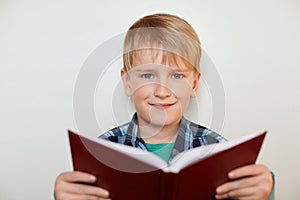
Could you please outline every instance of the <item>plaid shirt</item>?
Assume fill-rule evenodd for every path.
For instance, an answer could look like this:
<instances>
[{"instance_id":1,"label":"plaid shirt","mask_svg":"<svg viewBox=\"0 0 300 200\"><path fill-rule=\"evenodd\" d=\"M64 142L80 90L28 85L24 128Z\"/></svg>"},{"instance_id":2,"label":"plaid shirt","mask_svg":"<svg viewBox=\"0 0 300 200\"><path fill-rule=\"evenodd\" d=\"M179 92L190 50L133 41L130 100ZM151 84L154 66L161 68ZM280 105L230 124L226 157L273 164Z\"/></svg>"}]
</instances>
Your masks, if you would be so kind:
<instances>
[{"instance_id":1,"label":"plaid shirt","mask_svg":"<svg viewBox=\"0 0 300 200\"><path fill-rule=\"evenodd\" d=\"M217 143L222 142L227 140L220 135L214 132L213 131L195 123L194 123L183 117L181 118L179 129L179 133L176 139L175 144L173 148L170 160L180 153L189 149L209 144ZM146 151L148 150L144 141L140 136L138 126L138 120L136 112L131 121L127 123L112 129L99 136L99 138L105 139L114 142L123 144L134 147Z\"/></svg>"}]
</instances>

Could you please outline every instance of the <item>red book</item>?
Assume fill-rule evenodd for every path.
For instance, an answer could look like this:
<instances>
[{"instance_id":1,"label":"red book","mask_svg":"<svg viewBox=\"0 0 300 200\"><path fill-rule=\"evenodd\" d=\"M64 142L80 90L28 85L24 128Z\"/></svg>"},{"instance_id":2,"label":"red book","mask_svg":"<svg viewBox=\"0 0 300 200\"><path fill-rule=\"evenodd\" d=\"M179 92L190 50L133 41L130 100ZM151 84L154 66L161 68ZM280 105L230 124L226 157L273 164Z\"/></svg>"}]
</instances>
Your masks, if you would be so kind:
<instances>
[{"instance_id":1,"label":"red book","mask_svg":"<svg viewBox=\"0 0 300 200\"><path fill-rule=\"evenodd\" d=\"M226 173L236 168L246 165L255 163L267 131L262 133L247 135L240 138L227 142L208 145L192 149L179 154L168 164L160 158L154 154L121 144L117 144L106 140L80 135L69 130L69 137L74 170L91 173L97 177L97 181L94 185L107 189L110 193L110 197L114 200L173 200L214 199L216 187L229 180Z\"/></svg>"}]
</instances>

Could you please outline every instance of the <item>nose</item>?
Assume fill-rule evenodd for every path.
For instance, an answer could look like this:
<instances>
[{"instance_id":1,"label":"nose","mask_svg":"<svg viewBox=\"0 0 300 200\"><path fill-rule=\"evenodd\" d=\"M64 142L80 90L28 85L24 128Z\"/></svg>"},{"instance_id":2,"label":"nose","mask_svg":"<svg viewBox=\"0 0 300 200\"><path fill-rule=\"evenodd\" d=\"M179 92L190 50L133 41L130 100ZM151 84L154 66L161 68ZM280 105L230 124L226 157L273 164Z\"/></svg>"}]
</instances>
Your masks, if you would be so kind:
<instances>
[{"instance_id":1,"label":"nose","mask_svg":"<svg viewBox=\"0 0 300 200\"><path fill-rule=\"evenodd\" d=\"M165 86L161 85L163 84L158 84L155 86L154 95L155 97L162 98L170 97L171 96L171 92L170 89Z\"/></svg>"}]
</instances>

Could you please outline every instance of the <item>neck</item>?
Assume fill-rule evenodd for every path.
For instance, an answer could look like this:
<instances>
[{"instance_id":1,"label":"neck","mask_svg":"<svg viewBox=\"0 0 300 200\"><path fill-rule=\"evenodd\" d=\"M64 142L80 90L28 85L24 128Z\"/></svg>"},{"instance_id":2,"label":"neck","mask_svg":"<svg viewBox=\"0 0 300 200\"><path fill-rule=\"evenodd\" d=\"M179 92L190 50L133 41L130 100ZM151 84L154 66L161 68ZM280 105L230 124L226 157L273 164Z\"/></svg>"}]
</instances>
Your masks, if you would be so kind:
<instances>
[{"instance_id":1,"label":"neck","mask_svg":"<svg viewBox=\"0 0 300 200\"><path fill-rule=\"evenodd\" d=\"M151 124L150 124L142 126L139 125L139 129L140 133L141 136L146 143L158 144L159 143L168 143L175 142L176 138L178 134L179 126L179 122L176 123L162 126L159 126Z\"/></svg>"}]
</instances>

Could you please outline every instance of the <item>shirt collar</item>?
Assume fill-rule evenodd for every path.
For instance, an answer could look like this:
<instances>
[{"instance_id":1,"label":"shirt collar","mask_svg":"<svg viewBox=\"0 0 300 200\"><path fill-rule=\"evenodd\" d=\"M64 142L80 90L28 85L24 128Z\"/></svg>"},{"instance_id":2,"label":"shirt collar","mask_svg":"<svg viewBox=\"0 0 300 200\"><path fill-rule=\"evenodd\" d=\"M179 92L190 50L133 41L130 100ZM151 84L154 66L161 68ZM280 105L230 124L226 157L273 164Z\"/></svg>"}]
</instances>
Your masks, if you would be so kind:
<instances>
[{"instance_id":1,"label":"shirt collar","mask_svg":"<svg viewBox=\"0 0 300 200\"><path fill-rule=\"evenodd\" d=\"M192 147L193 136L192 131L189 126L191 122L185 118L183 117L182 117L180 122L178 134L175 143L172 153L171 158L178 154L179 153L189 149ZM144 140L141 138L138 127L138 122L137 113L134 113L132 119L129 124L125 138L125 144L131 146L137 147L141 149L146 150L146 146Z\"/></svg>"}]
</instances>

